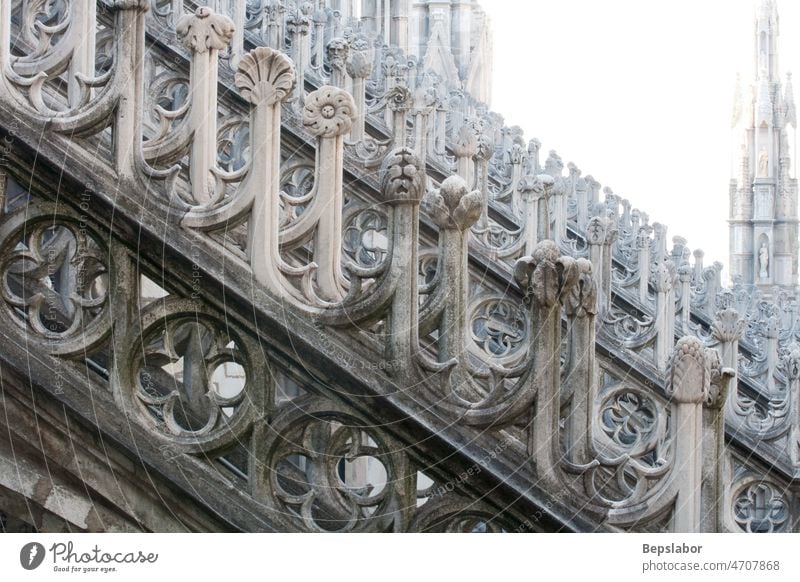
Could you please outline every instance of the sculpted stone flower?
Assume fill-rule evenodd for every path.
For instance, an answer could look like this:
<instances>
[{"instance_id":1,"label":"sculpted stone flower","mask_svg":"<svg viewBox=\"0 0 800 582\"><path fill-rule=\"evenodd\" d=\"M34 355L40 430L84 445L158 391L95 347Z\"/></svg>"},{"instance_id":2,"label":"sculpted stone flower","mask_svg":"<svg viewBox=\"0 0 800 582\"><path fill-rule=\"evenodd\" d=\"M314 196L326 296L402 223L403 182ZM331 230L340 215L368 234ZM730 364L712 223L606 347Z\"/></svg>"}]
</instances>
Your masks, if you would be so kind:
<instances>
[{"instance_id":1,"label":"sculpted stone flower","mask_svg":"<svg viewBox=\"0 0 800 582\"><path fill-rule=\"evenodd\" d=\"M430 192L425 200L426 210L434 221L440 228L449 229L467 230L480 218L483 206L483 197L480 191L469 192L465 181L457 174L446 179L438 190Z\"/></svg>"},{"instance_id":2,"label":"sculpted stone flower","mask_svg":"<svg viewBox=\"0 0 800 582\"><path fill-rule=\"evenodd\" d=\"M181 43L187 48L197 53L204 53L210 49L221 50L226 48L230 43L233 37L235 28L232 20L227 16L214 13L209 7L199 7L194 14L188 14L181 17L176 26L176 33Z\"/></svg>"},{"instance_id":3,"label":"sculpted stone flower","mask_svg":"<svg viewBox=\"0 0 800 582\"><path fill-rule=\"evenodd\" d=\"M357 114L354 99L347 91L331 86L325 86L307 96L303 113L303 124L307 131L317 137L334 137L346 134L350 131L354 120Z\"/></svg>"},{"instance_id":4,"label":"sculpted stone flower","mask_svg":"<svg viewBox=\"0 0 800 582\"><path fill-rule=\"evenodd\" d=\"M244 98L256 105L263 102L267 105L273 105L285 99L291 92L294 86L295 78L294 66L291 60L283 53L267 47L259 47L246 54L239 63L238 71L235 76L235 83Z\"/></svg>"}]
</instances>

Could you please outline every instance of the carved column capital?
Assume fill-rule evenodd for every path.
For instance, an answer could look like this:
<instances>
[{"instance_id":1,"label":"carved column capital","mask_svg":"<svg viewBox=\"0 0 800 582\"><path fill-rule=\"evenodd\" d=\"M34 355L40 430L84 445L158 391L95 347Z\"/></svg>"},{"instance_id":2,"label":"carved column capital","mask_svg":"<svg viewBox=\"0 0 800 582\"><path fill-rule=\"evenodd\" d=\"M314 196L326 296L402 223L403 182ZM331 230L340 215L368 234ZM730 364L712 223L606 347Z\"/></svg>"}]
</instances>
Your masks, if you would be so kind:
<instances>
[{"instance_id":1,"label":"carved column capital","mask_svg":"<svg viewBox=\"0 0 800 582\"><path fill-rule=\"evenodd\" d=\"M266 47L259 47L249 52L241 59L235 78L235 83L244 98L254 105L260 104L273 105L285 99L292 91L295 81L294 67L292 61L284 54L276 50Z\"/></svg>"},{"instance_id":2,"label":"carved column capital","mask_svg":"<svg viewBox=\"0 0 800 582\"><path fill-rule=\"evenodd\" d=\"M671 261L661 261L654 269L652 275L652 282L658 293L666 293L673 289L676 281L676 269L674 263Z\"/></svg>"},{"instance_id":3,"label":"carved column capital","mask_svg":"<svg viewBox=\"0 0 800 582\"><path fill-rule=\"evenodd\" d=\"M357 114L356 107L353 97L347 91L331 86L325 86L311 93L306 98L303 113L303 125L308 132L317 137L327 138L340 136L348 133L351 129Z\"/></svg>"},{"instance_id":4,"label":"carved column capital","mask_svg":"<svg viewBox=\"0 0 800 582\"><path fill-rule=\"evenodd\" d=\"M183 15L177 23L176 32L178 39L182 45L196 53L201 54L211 50L222 50L228 47L233 38L235 28L232 20L225 15L217 14L208 7L203 6L197 8L194 14Z\"/></svg>"},{"instance_id":5,"label":"carved column capital","mask_svg":"<svg viewBox=\"0 0 800 582\"><path fill-rule=\"evenodd\" d=\"M442 229L454 229L465 231L475 224L482 214L483 202L483 194L479 191L470 192L463 178L455 175L448 178L441 184L440 188L429 193L425 199L426 210L436 224Z\"/></svg>"}]
</instances>

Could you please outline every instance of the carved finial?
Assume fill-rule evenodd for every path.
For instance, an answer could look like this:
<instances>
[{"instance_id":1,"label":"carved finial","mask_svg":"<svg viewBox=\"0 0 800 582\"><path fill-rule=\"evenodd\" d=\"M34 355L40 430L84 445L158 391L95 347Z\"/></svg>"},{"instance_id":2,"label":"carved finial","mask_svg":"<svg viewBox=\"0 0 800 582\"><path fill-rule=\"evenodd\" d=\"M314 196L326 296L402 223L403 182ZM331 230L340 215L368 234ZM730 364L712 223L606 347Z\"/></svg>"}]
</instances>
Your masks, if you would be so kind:
<instances>
[{"instance_id":1,"label":"carved finial","mask_svg":"<svg viewBox=\"0 0 800 582\"><path fill-rule=\"evenodd\" d=\"M668 396L678 403L701 403L704 398L706 375L706 358L703 345L697 337L687 336L680 339L676 344L672 360L672 367L671 382L666 391Z\"/></svg>"},{"instance_id":2,"label":"carved finial","mask_svg":"<svg viewBox=\"0 0 800 582\"><path fill-rule=\"evenodd\" d=\"M608 219L597 216L590 218L586 230L587 243L594 245L602 245L605 241L608 228Z\"/></svg>"},{"instance_id":3,"label":"carved finial","mask_svg":"<svg viewBox=\"0 0 800 582\"><path fill-rule=\"evenodd\" d=\"M746 322L734 308L728 307L717 312L711 327L712 336L719 341L725 343L737 341L741 338Z\"/></svg>"},{"instance_id":4,"label":"carved finial","mask_svg":"<svg viewBox=\"0 0 800 582\"><path fill-rule=\"evenodd\" d=\"M303 124L307 131L317 137L334 137L346 134L350 131L357 114L356 107L353 97L345 90L330 86L326 86L309 94L306 98L303 113Z\"/></svg>"},{"instance_id":5,"label":"carved finial","mask_svg":"<svg viewBox=\"0 0 800 582\"><path fill-rule=\"evenodd\" d=\"M268 105L273 105L285 99L292 91L295 81L295 75L293 63L287 56L276 50L266 47L259 47L249 52L241 59L235 78L235 83L244 98L256 105L262 102Z\"/></svg>"},{"instance_id":6,"label":"carved finial","mask_svg":"<svg viewBox=\"0 0 800 582\"><path fill-rule=\"evenodd\" d=\"M588 259L579 258L576 262L576 266L578 274L576 283L572 287L566 295L563 301L566 313L569 317L577 317L581 318L590 315L596 315L597 311L597 291L596 284L592 275L592 264Z\"/></svg>"},{"instance_id":7,"label":"carved finial","mask_svg":"<svg viewBox=\"0 0 800 582\"><path fill-rule=\"evenodd\" d=\"M483 197L480 191L469 192L465 181L459 175L454 175L444 181L439 189L428 193L425 199L426 210L433 220L440 228L466 230L476 223L482 214L483 202Z\"/></svg>"},{"instance_id":8,"label":"carved finial","mask_svg":"<svg viewBox=\"0 0 800 582\"><path fill-rule=\"evenodd\" d=\"M419 203L422 198L425 174L420 159L411 148L400 148L389 153L384 160L381 168L382 184L381 189L384 202L391 204L396 203Z\"/></svg>"},{"instance_id":9,"label":"carved finial","mask_svg":"<svg viewBox=\"0 0 800 582\"><path fill-rule=\"evenodd\" d=\"M349 75L354 78L367 78L372 73L374 62L368 42L363 38L357 35L350 44L349 51L349 57L346 64L346 69Z\"/></svg>"},{"instance_id":10,"label":"carved finial","mask_svg":"<svg viewBox=\"0 0 800 582\"><path fill-rule=\"evenodd\" d=\"M217 14L208 7L203 6L196 9L195 13L183 15L178 22L176 28L176 33L179 40L185 47L197 53L203 54L210 49L217 50L223 50L229 45L233 37L235 28L232 20L225 15Z\"/></svg>"},{"instance_id":11,"label":"carved finial","mask_svg":"<svg viewBox=\"0 0 800 582\"><path fill-rule=\"evenodd\" d=\"M657 292L661 293L665 293L674 288L676 280L676 269L675 265L672 261L666 260L659 263L654 270L652 276L652 281Z\"/></svg>"},{"instance_id":12,"label":"carved finial","mask_svg":"<svg viewBox=\"0 0 800 582\"><path fill-rule=\"evenodd\" d=\"M527 304L534 298L542 307L553 307L557 301L563 301L566 295L570 293L573 287L578 281L581 273L575 259L561 255L558 247L553 240L542 240L536 246L532 256L524 257L518 260L515 266L514 273L515 280L523 292Z\"/></svg>"}]
</instances>

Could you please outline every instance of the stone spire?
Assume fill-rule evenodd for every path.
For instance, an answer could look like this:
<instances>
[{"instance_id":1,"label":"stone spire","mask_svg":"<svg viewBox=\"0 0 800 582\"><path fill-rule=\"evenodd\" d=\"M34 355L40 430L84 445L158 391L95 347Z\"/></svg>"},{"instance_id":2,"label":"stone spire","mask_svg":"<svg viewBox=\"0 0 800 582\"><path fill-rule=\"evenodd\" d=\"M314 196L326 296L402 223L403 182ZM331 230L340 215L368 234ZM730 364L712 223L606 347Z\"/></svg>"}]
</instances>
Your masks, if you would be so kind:
<instances>
[{"instance_id":1,"label":"stone spire","mask_svg":"<svg viewBox=\"0 0 800 582\"><path fill-rule=\"evenodd\" d=\"M732 275L747 285L755 285L768 295L775 286L794 292L798 282L797 217L797 181L792 177L789 132L794 132L796 121L791 75L787 75L787 85L783 90L778 64L779 17L776 0L760 0L756 11L753 42L753 69L749 80L745 78L743 86L737 81L732 122L735 137L733 173L730 191L730 265Z\"/></svg>"}]
</instances>

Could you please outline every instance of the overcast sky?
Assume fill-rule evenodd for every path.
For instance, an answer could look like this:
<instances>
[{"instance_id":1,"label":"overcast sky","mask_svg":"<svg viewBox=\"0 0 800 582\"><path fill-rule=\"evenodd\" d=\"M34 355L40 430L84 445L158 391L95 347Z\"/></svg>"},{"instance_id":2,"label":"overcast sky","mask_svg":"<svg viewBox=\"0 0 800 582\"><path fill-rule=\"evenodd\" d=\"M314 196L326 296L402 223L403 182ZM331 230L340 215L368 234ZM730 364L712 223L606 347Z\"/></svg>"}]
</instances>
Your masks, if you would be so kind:
<instances>
[{"instance_id":1,"label":"overcast sky","mask_svg":"<svg viewBox=\"0 0 800 582\"><path fill-rule=\"evenodd\" d=\"M495 73L493 108L504 116L507 124L523 127L526 138L538 137L542 142L542 162L550 149L555 149L566 163L570 161L651 216L651 221L667 224L669 245L674 234L688 238L690 247L706 250L706 265L717 259L726 265L724 276L728 275L728 186L731 175L731 112L736 72L750 80L755 0L481 0L494 23ZM800 1L779 0L781 73L800 69Z\"/></svg>"}]
</instances>

